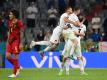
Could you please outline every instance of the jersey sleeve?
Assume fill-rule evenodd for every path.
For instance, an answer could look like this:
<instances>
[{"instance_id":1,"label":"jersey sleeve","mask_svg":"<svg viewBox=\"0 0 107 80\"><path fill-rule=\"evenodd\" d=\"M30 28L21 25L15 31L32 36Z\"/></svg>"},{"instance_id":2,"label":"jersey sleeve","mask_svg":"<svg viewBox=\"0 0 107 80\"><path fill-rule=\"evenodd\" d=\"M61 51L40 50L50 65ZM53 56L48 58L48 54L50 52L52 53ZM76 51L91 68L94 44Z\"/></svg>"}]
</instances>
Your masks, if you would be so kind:
<instances>
[{"instance_id":1,"label":"jersey sleeve","mask_svg":"<svg viewBox=\"0 0 107 80\"><path fill-rule=\"evenodd\" d=\"M69 17L67 13L65 13L61 16L65 18L68 17Z\"/></svg>"},{"instance_id":2,"label":"jersey sleeve","mask_svg":"<svg viewBox=\"0 0 107 80\"><path fill-rule=\"evenodd\" d=\"M22 21L20 20L19 19L18 24L19 27L22 31L25 27Z\"/></svg>"},{"instance_id":3,"label":"jersey sleeve","mask_svg":"<svg viewBox=\"0 0 107 80\"><path fill-rule=\"evenodd\" d=\"M78 18L74 13L70 15L69 18L70 20L75 22L80 20Z\"/></svg>"},{"instance_id":4,"label":"jersey sleeve","mask_svg":"<svg viewBox=\"0 0 107 80\"><path fill-rule=\"evenodd\" d=\"M83 23L82 25L82 31L85 32L86 32L86 27Z\"/></svg>"},{"instance_id":5,"label":"jersey sleeve","mask_svg":"<svg viewBox=\"0 0 107 80\"><path fill-rule=\"evenodd\" d=\"M78 17L76 16L75 15L74 20L75 22L79 21Z\"/></svg>"}]
</instances>

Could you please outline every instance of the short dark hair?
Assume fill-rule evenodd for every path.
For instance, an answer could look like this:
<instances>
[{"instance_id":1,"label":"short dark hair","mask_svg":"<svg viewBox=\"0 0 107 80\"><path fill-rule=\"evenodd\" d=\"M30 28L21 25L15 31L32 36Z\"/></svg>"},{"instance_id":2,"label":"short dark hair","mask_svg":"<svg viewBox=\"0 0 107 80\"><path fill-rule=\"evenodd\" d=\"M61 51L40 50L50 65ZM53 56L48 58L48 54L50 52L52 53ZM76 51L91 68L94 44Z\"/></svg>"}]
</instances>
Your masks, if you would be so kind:
<instances>
[{"instance_id":1,"label":"short dark hair","mask_svg":"<svg viewBox=\"0 0 107 80\"><path fill-rule=\"evenodd\" d=\"M71 6L67 6L65 9L65 11L66 11L71 8L73 8Z\"/></svg>"},{"instance_id":2,"label":"short dark hair","mask_svg":"<svg viewBox=\"0 0 107 80\"><path fill-rule=\"evenodd\" d=\"M73 11L81 10L80 9L80 7L76 6L78 7L74 7Z\"/></svg>"},{"instance_id":3,"label":"short dark hair","mask_svg":"<svg viewBox=\"0 0 107 80\"><path fill-rule=\"evenodd\" d=\"M12 12L15 17L18 18L19 18L19 11L18 11L14 9L13 9L9 12Z\"/></svg>"}]
</instances>

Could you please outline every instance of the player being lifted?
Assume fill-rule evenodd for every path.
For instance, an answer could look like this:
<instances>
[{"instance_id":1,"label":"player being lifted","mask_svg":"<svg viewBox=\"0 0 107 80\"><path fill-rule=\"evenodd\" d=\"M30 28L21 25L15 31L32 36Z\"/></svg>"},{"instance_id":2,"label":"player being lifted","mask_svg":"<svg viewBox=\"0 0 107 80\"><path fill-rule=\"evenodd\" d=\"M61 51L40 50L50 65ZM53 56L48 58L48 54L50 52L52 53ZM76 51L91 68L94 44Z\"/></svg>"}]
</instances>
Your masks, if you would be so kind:
<instances>
[{"instance_id":1,"label":"player being lifted","mask_svg":"<svg viewBox=\"0 0 107 80\"><path fill-rule=\"evenodd\" d=\"M71 29L63 30L63 36L65 34L66 37L69 36L67 37L69 38L65 38L65 40L66 44L64 49L62 53L62 56L61 57L63 58L62 63L62 68L60 70L59 76L60 75L62 74L65 63L66 63L66 74L69 74L69 68L70 56L74 53L74 49L75 49L75 53L79 62L79 63L81 74L87 74L84 72L84 68L83 61L81 51L80 43L80 39L79 35L82 36L86 35L85 34L84 32L86 29L86 27L82 24L84 21L84 19L81 23L82 25L81 26L83 27L75 27L75 26L71 24L72 28L71 32L72 34L72 29L77 36L75 36L77 38L75 38L77 42L75 46L75 43L71 40L73 37L73 35L70 35L70 33L67 33L71 31L69 30ZM73 14L71 14L69 18L71 19L69 20L79 21L79 20L77 16L80 12L80 8L75 8L75 10ZM84 30L83 31L80 32L80 30ZM71 49L71 53L70 51Z\"/></svg>"},{"instance_id":2,"label":"player being lifted","mask_svg":"<svg viewBox=\"0 0 107 80\"><path fill-rule=\"evenodd\" d=\"M70 59L72 58L74 58L74 56L78 58L78 56L81 56L82 55L80 51L81 47L79 46L80 44L79 40L76 36L76 35L79 36L80 35L82 37L85 35L83 31L84 31L85 27L86 26L82 25L84 27L80 28L77 29L80 30L81 28L81 31L79 34L78 31L76 31L72 29L73 30L67 29L68 30L63 30L62 34L64 38L65 42L64 50L63 51L61 57L60 55L60 59L62 63L61 68L59 74L59 75L63 75L62 74L65 66L66 68L66 74L69 75L69 71ZM80 70L82 75L87 73L84 72L84 65L81 63L81 59L79 62ZM73 48L72 47L74 47L74 51ZM73 54L73 57L72 56Z\"/></svg>"},{"instance_id":3,"label":"player being lifted","mask_svg":"<svg viewBox=\"0 0 107 80\"><path fill-rule=\"evenodd\" d=\"M19 12L16 10L11 10L9 14L9 18L10 20L8 22L8 29L9 27L8 37L6 49L6 57L9 62L13 65L13 74L7 77L15 77L19 74L20 68L20 66L18 60L19 55L20 51L21 40L21 36L24 26L22 21L18 19L19 15Z\"/></svg>"},{"instance_id":4,"label":"player being lifted","mask_svg":"<svg viewBox=\"0 0 107 80\"><path fill-rule=\"evenodd\" d=\"M78 23L74 23L74 22L68 19L70 14L72 13L72 8L71 7L67 7L66 10L66 12L62 14L59 21L59 25L54 29L52 35L50 39L50 41L42 41L38 42L32 41L30 47L34 46L35 45L48 45L45 49L39 52L42 59L44 55L45 50L46 51L48 51L56 47L57 47L57 46L59 43L59 39L62 31L65 27L66 22L67 23L71 23L75 25L78 25Z\"/></svg>"}]
</instances>

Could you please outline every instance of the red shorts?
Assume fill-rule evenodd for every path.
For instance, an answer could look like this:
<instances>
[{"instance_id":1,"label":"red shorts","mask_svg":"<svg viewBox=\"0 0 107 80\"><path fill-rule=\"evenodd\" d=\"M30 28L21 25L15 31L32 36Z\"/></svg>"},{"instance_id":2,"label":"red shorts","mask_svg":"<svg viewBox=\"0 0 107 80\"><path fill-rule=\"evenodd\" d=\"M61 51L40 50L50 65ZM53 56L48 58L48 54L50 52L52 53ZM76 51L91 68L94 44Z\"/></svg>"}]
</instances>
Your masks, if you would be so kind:
<instances>
[{"instance_id":1,"label":"red shorts","mask_svg":"<svg viewBox=\"0 0 107 80\"><path fill-rule=\"evenodd\" d=\"M19 40L15 40L15 41L11 43L6 46L6 50L8 53L15 54L19 54L20 50L19 46L20 44Z\"/></svg>"}]
</instances>

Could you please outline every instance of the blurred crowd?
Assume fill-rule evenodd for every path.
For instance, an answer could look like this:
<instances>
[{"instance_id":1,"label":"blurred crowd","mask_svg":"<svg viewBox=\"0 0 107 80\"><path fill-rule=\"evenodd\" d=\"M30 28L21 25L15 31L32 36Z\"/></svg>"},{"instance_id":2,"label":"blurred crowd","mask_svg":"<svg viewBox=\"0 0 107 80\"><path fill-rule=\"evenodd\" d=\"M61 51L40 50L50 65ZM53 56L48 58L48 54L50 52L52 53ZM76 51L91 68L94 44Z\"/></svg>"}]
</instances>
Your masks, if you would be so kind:
<instances>
[{"instance_id":1,"label":"blurred crowd","mask_svg":"<svg viewBox=\"0 0 107 80\"><path fill-rule=\"evenodd\" d=\"M0 41L6 41L7 39L7 30L8 32L7 24L8 14L9 10L14 9L12 8L19 10L20 14L20 19L22 19L26 26L26 28L24 32L23 40L23 44L27 45L28 43L29 45L32 40L40 41L43 40L49 40L52 33L53 28L55 28L58 23L60 15L63 13L66 6L71 6L73 9L76 5L77 6L81 7L81 14L79 17L80 19L84 17L86 18L85 22L83 23L85 24L87 28L86 35L83 40L87 41L98 42L103 41L107 41L107 0L0 0ZM60 40L63 42L63 39ZM39 46L35 46L38 47L39 50Z\"/></svg>"}]
</instances>

